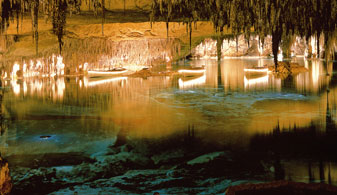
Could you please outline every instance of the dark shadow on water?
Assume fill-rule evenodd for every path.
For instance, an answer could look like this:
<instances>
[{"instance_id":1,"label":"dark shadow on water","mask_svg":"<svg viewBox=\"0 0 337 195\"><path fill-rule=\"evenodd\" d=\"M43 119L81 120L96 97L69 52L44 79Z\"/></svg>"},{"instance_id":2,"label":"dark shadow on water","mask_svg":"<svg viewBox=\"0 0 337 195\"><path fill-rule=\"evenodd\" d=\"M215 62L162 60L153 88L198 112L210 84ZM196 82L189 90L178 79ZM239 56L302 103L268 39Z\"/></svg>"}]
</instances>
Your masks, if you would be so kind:
<instances>
[{"instance_id":1,"label":"dark shadow on water","mask_svg":"<svg viewBox=\"0 0 337 195\"><path fill-rule=\"evenodd\" d=\"M317 176L321 182L332 183L330 165L328 167L328 176L325 175L325 166L331 162L337 162L337 154L336 150L337 146L337 129L330 119L328 112L327 117L326 129L322 129L316 126L312 122L310 126L303 128L299 128L295 127L291 129L281 129L278 125L270 134L260 134L256 135L251 139L250 148L251 152L255 154L258 159L272 162L275 169L275 180L285 179L284 168L280 162L282 161L304 161L308 166L308 174L309 182L313 182ZM318 164L319 171L319 175L314 175L312 168L313 164Z\"/></svg>"},{"instance_id":2,"label":"dark shadow on water","mask_svg":"<svg viewBox=\"0 0 337 195\"><path fill-rule=\"evenodd\" d=\"M233 181L242 180L251 181L292 180L292 178L286 178L286 168L283 161L296 160L305 161L307 166L308 182L317 182L332 183L330 167L327 162L337 162L336 150L337 146L337 129L332 123L327 125L327 130L323 130L317 127L312 123L309 127L303 128L281 129L278 125L270 134L258 134L252 138L249 149L236 149L232 146L226 146L204 140L198 133L198 127L193 124L189 124L184 131L171 136L155 139L130 137L126 131L122 129L117 136L116 142L109 148L110 152L104 155L105 160L101 163L92 158L86 157L79 154L48 154L39 156L27 155L16 159L24 158L31 162L39 158L40 165L31 167L31 180L21 179L23 183L16 181L13 194L20 194L25 193L38 194L42 191L48 193L87 182L91 182L93 187L99 187L94 184L96 180L103 179L118 189L139 194L163 189L179 187L190 189L208 186L207 179L214 178L223 181L224 179ZM57 171L52 167L65 165L75 166L77 171L69 178L73 178L77 181L64 182ZM125 175L129 171L139 171L139 175L129 177L125 176L124 182L114 183L114 177ZM15 155L7 159L22 168L28 165L15 163ZM45 171L38 175L34 175L33 168L41 171L41 167L45 167ZM154 174L146 175L144 170L155 170ZM140 182L148 181L146 189L142 188ZM319 174L313 171L316 165L319 169ZM38 186L42 184L47 187L42 189ZM77 162L71 161L77 156ZM274 170L265 170L272 166ZM84 177L83 181L75 179ZM327 118L329 123L329 113ZM152 183L149 181L157 181Z\"/></svg>"}]
</instances>

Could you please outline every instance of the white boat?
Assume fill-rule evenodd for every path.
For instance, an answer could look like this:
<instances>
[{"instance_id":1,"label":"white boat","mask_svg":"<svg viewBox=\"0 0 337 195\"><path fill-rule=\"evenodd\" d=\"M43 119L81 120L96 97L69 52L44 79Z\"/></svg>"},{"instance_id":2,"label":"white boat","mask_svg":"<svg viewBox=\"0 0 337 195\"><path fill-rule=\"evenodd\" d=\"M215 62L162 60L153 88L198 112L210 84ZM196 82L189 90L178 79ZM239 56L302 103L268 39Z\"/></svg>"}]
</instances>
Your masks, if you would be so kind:
<instances>
[{"instance_id":1,"label":"white boat","mask_svg":"<svg viewBox=\"0 0 337 195\"><path fill-rule=\"evenodd\" d=\"M127 77L113 77L113 78L101 80L92 81L88 81L87 84L84 85L90 87L97 86L103 84L115 82L126 80L127 80Z\"/></svg>"},{"instance_id":2,"label":"white boat","mask_svg":"<svg viewBox=\"0 0 337 195\"><path fill-rule=\"evenodd\" d=\"M244 71L247 72L251 72L264 73L268 73L269 69L268 71L268 68L264 67L256 67L254 68L245 68Z\"/></svg>"},{"instance_id":3,"label":"white boat","mask_svg":"<svg viewBox=\"0 0 337 195\"><path fill-rule=\"evenodd\" d=\"M204 67L199 67L195 68L183 69L178 70L178 73L186 75L184 74L202 74L206 72L204 71L206 71Z\"/></svg>"},{"instance_id":4,"label":"white boat","mask_svg":"<svg viewBox=\"0 0 337 195\"><path fill-rule=\"evenodd\" d=\"M248 77L244 76L244 84L245 88L247 88L255 86L266 86L268 85L269 75L265 75L265 76L253 78L246 78Z\"/></svg>"},{"instance_id":5,"label":"white boat","mask_svg":"<svg viewBox=\"0 0 337 195\"><path fill-rule=\"evenodd\" d=\"M115 68L111 70L96 70L98 71L92 70L88 71L88 74L97 75L120 75L125 73L129 71L128 70L124 68Z\"/></svg>"},{"instance_id":6,"label":"white boat","mask_svg":"<svg viewBox=\"0 0 337 195\"><path fill-rule=\"evenodd\" d=\"M206 76L205 74L199 77L187 80L185 80L181 78L180 77L178 81L179 85L179 88L182 89L193 87L201 85L204 85L206 82ZM184 77L187 78L189 77Z\"/></svg>"}]
</instances>

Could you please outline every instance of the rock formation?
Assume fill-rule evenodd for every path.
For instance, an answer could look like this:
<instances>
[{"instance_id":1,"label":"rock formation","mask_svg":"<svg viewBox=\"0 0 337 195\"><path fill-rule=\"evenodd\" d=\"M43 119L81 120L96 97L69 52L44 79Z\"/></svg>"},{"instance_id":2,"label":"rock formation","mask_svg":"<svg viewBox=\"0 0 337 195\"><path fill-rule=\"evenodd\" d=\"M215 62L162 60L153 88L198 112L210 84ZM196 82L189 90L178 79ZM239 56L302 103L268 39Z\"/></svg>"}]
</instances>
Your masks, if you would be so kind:
<instances>
[{"instance_id":1,"label":"rock formation","mask_svg":"<svg viewBox=\"0 0 337 195\"><path fill-rule=\"evenodd\" d=\"M9 193L11 190L12 186L11 182L11 178L9 174L9 170L7 161L0 157L0 193L1 195L5 194L9 194Z\"/></svg>"}]
</instances>

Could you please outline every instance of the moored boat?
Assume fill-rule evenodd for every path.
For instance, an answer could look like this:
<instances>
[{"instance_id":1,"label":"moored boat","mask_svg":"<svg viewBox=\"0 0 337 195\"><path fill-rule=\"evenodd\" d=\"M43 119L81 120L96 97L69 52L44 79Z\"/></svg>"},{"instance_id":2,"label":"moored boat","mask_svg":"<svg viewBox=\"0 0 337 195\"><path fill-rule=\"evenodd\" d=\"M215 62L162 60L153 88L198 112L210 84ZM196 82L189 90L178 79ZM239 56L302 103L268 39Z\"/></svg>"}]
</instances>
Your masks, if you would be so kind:
<instances>
[{"instance_id":1,"label":"moored boat","mask_svg":"<svg viewBox=\"0 0 337 195\"><path fill-rule=\"evenodd\" d=\"M181 88L181 89L193 87L205 84L206 82L206 76L204 73L204 75L197 77L187 77L179 78L178 82L179 84L179 88ZM186 78L193 78L191 79L184 79Z\"/></svg>"},{"instance_id":2,"label":"moored boat","mask_svg":"<svg viewBox=\"0 0 337 195\"><path fill-rule=\"evenodd\" d=\"M88 74L99 75L120 75L125 73L129 71L128 70L124 68L115 68L111 70L92 70L88 71Z\"/></svg>"},{"instance_id":3,"label":"moored boat","mask_svg":"<svg viewBox=\"0 0 337 195\"><path fill-rule=\"evenodd\" d=\"M244 71L246 72L250 72L255 73L253 72L260 73L268 73L269 70L268 67L254 67L252 68L245 68Z\"/></svg>"},{"instance_id":4,"label":"moored boat","mask_svg":"<svg viewBox=\"0 0 337 195\"><path fill-rule=\"evenodd\" d=\"M196 67L194 68L182 69L178 70L178 73L186 75L191 74L191 75L198 74L202 74L206 72L204 71L206 71L204 67Z\"/></svg>"}]
</instances>

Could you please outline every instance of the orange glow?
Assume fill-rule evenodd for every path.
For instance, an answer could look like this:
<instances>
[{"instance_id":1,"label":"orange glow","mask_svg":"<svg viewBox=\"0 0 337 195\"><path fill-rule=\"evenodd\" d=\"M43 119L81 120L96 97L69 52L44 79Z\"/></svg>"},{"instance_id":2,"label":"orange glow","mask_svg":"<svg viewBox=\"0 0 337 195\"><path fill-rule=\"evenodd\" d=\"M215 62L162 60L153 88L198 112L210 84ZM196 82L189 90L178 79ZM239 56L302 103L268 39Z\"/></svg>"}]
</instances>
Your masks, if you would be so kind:
<instances>
[{"instance_id":1,"label":"orange glow","mask_svg":"<svg viewBox=\"0 0 337 195\"><path fill-rule=\"evenodd\" d=\"M45 63L44 60L40 59L36 60L36 63L32 60L30 60L29 67L25 61L22 65L21 65L17 63L14 63L11 74L10 74L12 79L16 79L18 78L17 73L19 70L22 70L22 78L39 77L46 77L63 76L64 74L65 65L63 62L63 58L62 56L58 56L52 55L51 59L52 63L48 64ZM3 78L7 78L7 74L5 74Z\"/></svg>"},{"instance_id":2,"label":"orange glow","mask_svg":"<svg viewBox=\"0 0 337 195\"><path fill-rule=\"evenodd\" d=\"M191 70L184 69L177 71L180 73L187 74L191 73L189 74L195 74L204 73L205 71L205 69Z\"/></svg>"},{"instance_id":3,"label":"orange glow","mask_svg":"<svg viewBox=\"0 0 337 195\"><path fill-rule=\"evenodd\" d=\"M247 72L263 72L267 73L268 72L268 68L260 69L249 69L245 68L244 71Z\"/></svg>"},{"instance_id":4,"label":"orange glow","mask_svg":"<svg viewBox=\"0 0 337 195\"><path fill-rule=\"evenodd\" d=\"M118 77L114 78L107 79L95 81L90 81L86 84L84 84L85 88L86 86L91 87L99 85L108 83L118 81L124 81L125 79L125 81L129 78L125 77Z\"/></svg>"},{"instance_id":5,"label":"orange glow","mask_svg":"<svg viewBox=\"0 0 337 195\"><path fill-rule=\"evenodd\" d=\"M179 84L179 88L183 88L181 89L193 87L205 84L206 82L206 75L204 74L203 76L190 80L186 81L183 81L180 77L178 81Z\"/></svg>"},{"instance_id":6,"label":"orange glow","mask_svg":"<svg viewBox=\"0 0 337 195\"><path fill-rule=\"evenodd\" d=\"M268 84L269 76L270 75L265 75L265 76L257 78L252 79L248 79L246 78L248 77L244 76L244 82L245 88L247 88L257 85L266 85Z\"/></svg>"},{"instance_id":7,"label":"orange glow","mask_svg":"<svg viewBox=\"0 0 337 195\"><path fill-rule=\"evenodd\" d=\"M128 70L124 70L122 71L88 71L88 74L105 75L117 75L122 74L128 72Z\"/></svg>"}]
</instances>

